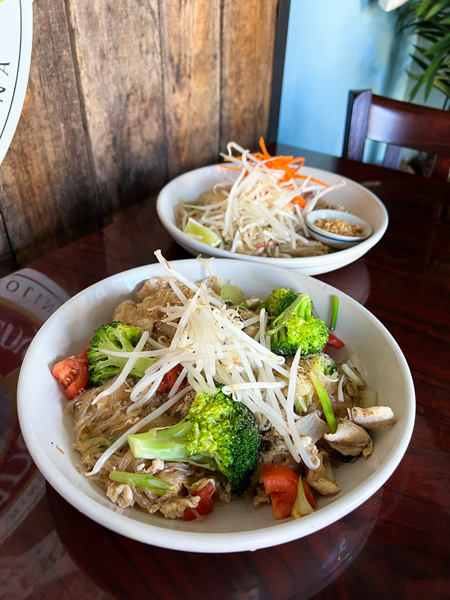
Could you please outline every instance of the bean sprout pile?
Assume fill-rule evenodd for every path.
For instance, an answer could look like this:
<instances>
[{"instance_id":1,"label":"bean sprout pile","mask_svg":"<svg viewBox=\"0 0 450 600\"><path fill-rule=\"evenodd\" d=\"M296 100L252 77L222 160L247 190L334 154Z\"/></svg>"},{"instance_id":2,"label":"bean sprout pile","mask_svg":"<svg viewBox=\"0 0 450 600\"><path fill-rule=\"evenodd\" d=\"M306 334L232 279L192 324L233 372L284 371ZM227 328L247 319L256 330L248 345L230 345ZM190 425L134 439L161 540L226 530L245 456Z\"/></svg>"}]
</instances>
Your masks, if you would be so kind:
<instances>
[{"instance_id":1,"label":"bean sprout pile","mask_svg":"<svg viewBox=\"0 0 450 600\"><path fill-rule=\"evenodd\" d=\"M345 181L339 180L333 185L328 185L312 177L299 173L305 159L288 156L270 157L261 139L261 153L252 153L234 142L227 144L227 154L221 154L227 164L219 165L220 169L228 171L228 179L200 197L196 203L181 201L175 210L176 225L184 231L190 219L215 233L221 239L218 247L232 252L251 255L284 258L322 255L331 251L327 246L309 237L304 216L315 208L321 208L330 206L323 198L329 193L345 185ZM236 178L231 177L229 172L238 173ZM344 211L339 205L333 207ZM241 155L236 156L234 151Z\"/></svg>"}]
</instances>

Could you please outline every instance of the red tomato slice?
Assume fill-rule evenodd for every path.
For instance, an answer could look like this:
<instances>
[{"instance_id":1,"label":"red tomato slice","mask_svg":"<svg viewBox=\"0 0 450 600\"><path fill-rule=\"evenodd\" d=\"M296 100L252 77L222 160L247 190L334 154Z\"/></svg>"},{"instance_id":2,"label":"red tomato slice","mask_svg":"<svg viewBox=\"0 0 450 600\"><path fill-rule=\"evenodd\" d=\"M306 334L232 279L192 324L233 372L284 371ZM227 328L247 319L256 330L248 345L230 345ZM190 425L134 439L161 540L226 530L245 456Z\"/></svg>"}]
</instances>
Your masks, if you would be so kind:
<instances>
[{"instance_id":1,"label":"red tomato slice","mask_svg":"<svg viewBox=\"0 0 450 600\"><path fill-rule=\"evenodd\" d=\"M182 365L178 365L172 369L167 373L164 376L158 388L157 387L157 392L162 393L168 393L172 388L175 384L179 375L183 369ZM180 389L185 386L185 382L182 382Z\"/></svg>"},{"instance_id":2,"label":"red tomato slice","mask_svg":"<svg viewBox=\"0 0 450 600\"><path fill-rule=\"evenodd\" d=\"M51 374L66 388L64 392L66 396L69 400L73 399L86 385L89 379L88 363L85 350L85 352L75 356L69 357L58 363L52 369Z\"/></svg>"},{"instance_id":3,"label":"red tomato slice","mask_svg":"<svg viewBox=\"0 0 450 600\"><path fill-rule=\"evenodd\" d=\"M213 510L213 501L212 497L215 490L213 483L208 482L205 486L196 492L195 492L194 496L200 496L200 501L195 510L199 515L206 515L210 514ZM195 520L197 516L194 511L194 510L188 507L185 510L182 516L182 520L185 521Z\"/></svg>"},{"instance_id":4,"label":"red tomato slice","mask_svg":"<svg viewBox=\"0 0 450 600\"><path fill-rule=\"evenodd\" d=\"M262 469L263 481L266 493L270 493L275 518L279 520L290 516L297 496L299 477L292 469L283 465L271 464L263 464Z\"/></svg>"},{"instance_id":5,"label":"red tomato slice","mask_svg":"<svg viewBox=\"0 0 450 600\"><path fill-rule=\"evenodd\" d=\"M329 332L328 339L327 343L323 351L326 352L328 347L334 347L338 349L339 349L345 346L344 342L341 340L331 332Z\"/></svg>"}]
</instances>

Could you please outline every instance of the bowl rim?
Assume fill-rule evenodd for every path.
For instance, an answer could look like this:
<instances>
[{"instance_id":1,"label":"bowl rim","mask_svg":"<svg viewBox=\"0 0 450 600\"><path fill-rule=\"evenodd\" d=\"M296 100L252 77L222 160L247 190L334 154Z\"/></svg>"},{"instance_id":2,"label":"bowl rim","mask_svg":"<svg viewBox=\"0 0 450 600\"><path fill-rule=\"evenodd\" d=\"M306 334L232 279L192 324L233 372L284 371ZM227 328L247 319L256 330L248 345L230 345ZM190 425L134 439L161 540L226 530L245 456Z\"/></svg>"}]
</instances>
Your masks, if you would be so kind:
<instances>
[{"instance_id":1,"label":"bowl rim","mask_svg":"<svg viewBox=\"0 0 450 600\"><path fill-rule=\"evenodd\" d=\"M273 526L249 531L228 533L215 533L174 530L135 520L122 513L123 509L112 505L109 509L85 493L70 479L70 475L63 477L42 447L33 443L34 426L24 398L30 395L27 390L27 373L38 350L40 341L61 313L70 310L86 292L95 292L105 285L133 274L142 275L138 281L162 274L156 262L115 274L95 283L81 291L61 306L41 327L32 341L24 359L19 376L17 398L18 414L21 431L32 458L50 485L64 498L87 517L119 534L144 543L168 549L204 553L220 553L237 552L261 549L289 542L307 536L328 526L350 513L374 494L387 480L395 470L405 454L413 432L415 417L415 390L408 364L398 344L384 325L371 313L351 297L330 285L303 274L272 266L264 266L264 271L271 270L276 278L277 273L312 281L331 293L337 292L352 304L365 312L365 316L377 325L388 340L398 360L405 385L406 408L405 415L397 440L383 461L373 473L355 488L327 506L301 519L282 523L274 522ZM195 258L171 261L171 265L178 270L187 264L199 262ZM220 264L235 262L230 259L214 259L220 273ZM157 273L147 271L153 267L157 267Z\"/></svg>"},{"instance_id":2,"label":"bowl rim","mask_svg":"<svg viewBox=\"0 0 450 600\"><path fill-rule=\"evenodd\" d=\"M336 241L360 243L372 235L372 227L363 219L354 214L332 209L317 209L309 212L305 218L305 222L308 229L324 238ZM333 217L342 217L342 220L360 225L364 228L365 232L363 236L346 236L329 232L315 225L315 222L320 218L319 213L331 215Z\"/></svg>"},{"instance_id":3,"label":"bowl rim","mask_svg":"<svg viewBox=\"0 0 450 600\"><path fill-rule=\"evenodd\" d=\"M336 252L310 257L274 258L234 253L218 247L214 248L189 236L176 226L173 211L169 212L165 207L164 198L170 188L176 186L183 178L197 174L210 174L221 165L217 163L186 172L169 181L160 191L157 197L156 206L157 214L161 222L173 239L183 245L183 242L199 254L213 255L219 258L226 259L248 260L256 263L271 264L275 261L286 261L297 268L313 266L318 269L336 261ZM388 227L389 217L387 210L380 198L369 189L355 181L339 174L310 166L303 166L304 172L312 171L316 174L323 174L330 175L360 189L365 194L371 197L381 212L382 220L380 226L376 231L372 231L371 235L350 247L338 250L339 256L348 263L356 253L358 257L368 251L379 242Z\"/></svg>"}]
</instances>

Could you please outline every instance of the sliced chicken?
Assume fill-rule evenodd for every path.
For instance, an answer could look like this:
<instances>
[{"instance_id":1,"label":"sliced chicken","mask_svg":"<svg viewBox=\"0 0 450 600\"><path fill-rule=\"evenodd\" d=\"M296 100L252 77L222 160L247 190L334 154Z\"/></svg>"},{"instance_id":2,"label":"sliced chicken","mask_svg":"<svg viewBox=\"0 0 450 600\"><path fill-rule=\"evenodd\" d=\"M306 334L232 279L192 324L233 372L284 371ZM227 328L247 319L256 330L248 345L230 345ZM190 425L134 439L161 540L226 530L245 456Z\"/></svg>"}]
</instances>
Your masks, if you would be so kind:
<instances>
[{"instance_id":1,"label":"sliced chicken","mask_svg":"<svg viewBox=\"0 0 450 600\"><path fill-rule=\"evenodd\" d=\"M356 407L349 409L349 418L355 423L367 429L380 429L392 425L395 421L394 413L390 407L380 406L375 406L366 408Z\"/></svg>"},{"instance_id":2,"label":"sliced chicken","mask_svg":"<svg viewBox=\"0 0 450 600\"><path fill-rule=\"evenodd\" d=\"M362 453L363 457L366 458L373 452L373 442L369 435L361 426L346 419L338 423L337 431L333 434L325 434L324 438L332 448L344 455L356 456Z\"/></svg>"},{"instance_id":3,"label":"sliced chicken","mask_svg":"<svg viewBox=\"0 0 450 600\"><path fill-rule=\"evenodd\" d=\"M163 498L159 501L155 510L159 509L164 516L164 517L172 519L181 518L186 508L196 508L196 507L200 501L200 496L184 497L185 498L173 497Z\"/></svg>"},{"instance_id":4,"label":"sliced chicken","mask_svg":"<svg viewBox=\"0 0 450 600\"><path fill-rule=\"evenodd\" d=\"M135 502L134 498L133 493L129 485L125 484L120 484L117 482L111 482L108 486L106 493L112 502L119 505L120 507L125 508L131 506L133 506Z\"/></svg>"},{"instance_id":5,"label":"sliced chicken","mask_svg":"<svg viewBox=\"0 0 450 600\"><path fill-rule=\"evenodd\" d=\"M320 459L320 467L315 470L308 469L308 472L306 480L309 485L319 493L322 495L337 494L340 490L338 484L330 479L327 475L324 464L323 463L324 453L320 451L319 455Z\"/></svg>"}]
</instances>

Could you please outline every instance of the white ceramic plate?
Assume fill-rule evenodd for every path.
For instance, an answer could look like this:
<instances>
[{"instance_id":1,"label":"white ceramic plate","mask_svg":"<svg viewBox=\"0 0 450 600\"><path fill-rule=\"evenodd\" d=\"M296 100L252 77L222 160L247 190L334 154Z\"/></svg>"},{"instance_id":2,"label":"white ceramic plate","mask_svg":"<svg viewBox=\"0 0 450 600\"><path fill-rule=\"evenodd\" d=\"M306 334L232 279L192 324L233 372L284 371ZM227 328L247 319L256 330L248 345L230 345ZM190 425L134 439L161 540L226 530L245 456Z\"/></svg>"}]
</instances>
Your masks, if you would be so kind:
<instances>
[{"instance_id":1,"label":"white ceramic plate","mask_svg":"<svg viewBox=\"0 0 450 600\"><path fill-rule=\"evenodd\" d=\"M215 260L212 266L212 273L241 286L246 294L266 297L275 287L288 287L311 295L318 314L328 321L333 294L341 299L336 333L347 343L345 353L356 350L369 371L368 384L378 390L379 404L391 405L398 421L392 428L373 432L375 449L371 458L341 467L336 474L341 491L337 496L319 498L318 511L299 520L277 521L273 519L271 506L266 505L260 510L248 511L245 501L234 501L225 506L217 506L207 519L199 523L167 520L159 515L151 515L136 508L122 510L107 500L102 491L77 470L79 455L72 450L73 439L71 417L63 413L65 398L56 380L51 376L50 371L55 362L68 355L79 353L89 341L95 328L110 321L114 307L123 300L131 297L143 281L150 277L165 274L159 263L141 267L113 276L86 289L67 302L51 316L38 332L27 352L20 374L18 390L18 408L21 427L28 448L36 464L48 481L65 499L90 518L118 533L145 543L178 550L216 553L254 550L279 544L303 537L331 524L359 506L380 488L396 468L407 448L413 429L415 410L414 388L408 366L399 347L383 325L357 302L326 284L293 271L277 269L243 261L237 270L235 260ZM171 265L193 281L206 276L198 260L174 261Z\"/></svg>"},{"instance_id":2,"label":"white ceramic plate","mask_svg":"<svg viewBox=\"0 0 450 600\"><path fill-rule=\"evenodd\" d=\"M365 220L372 228L372 236L353 247L319 256L296 258L273 258L253 256L234 253L218 248L214 248L199 241L182 232L175 224L174 209L182 199L188 202L195 201L203 193L212 189L214 185L234 176L232 172L221 169L216 164L188 172L171 181L161 190L157 200L157 213L163 225L171 236L186 250L193 255L213 256L221 258L247 260L256 263L292 269L306 275L315 275L332 271L345 266L358 259L379 242L386 230L388 223L388 215L385 207L378 197L367 189L353 181L337 174L309 167L302 167L302 174L309 175L331 185L343 179L346 185L330 193L327 198L330 203L343 205L348 211Z\"/></svg>"}]
</instances>

